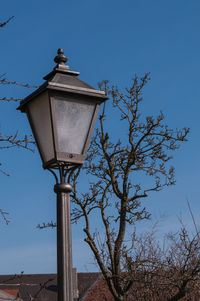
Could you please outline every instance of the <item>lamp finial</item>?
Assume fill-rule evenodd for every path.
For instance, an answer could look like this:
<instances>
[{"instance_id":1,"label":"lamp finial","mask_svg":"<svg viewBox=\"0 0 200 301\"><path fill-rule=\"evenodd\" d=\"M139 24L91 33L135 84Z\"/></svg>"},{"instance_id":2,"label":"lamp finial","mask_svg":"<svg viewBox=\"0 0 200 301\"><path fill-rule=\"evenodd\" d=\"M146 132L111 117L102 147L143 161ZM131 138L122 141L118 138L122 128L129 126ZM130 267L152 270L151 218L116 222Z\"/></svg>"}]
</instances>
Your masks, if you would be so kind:
<instances>
[{"instance_id":1,"label":"lamp finial","mask_svg":"<svg viewBox=\"0 0 200 301\"><path fill-rule=\"evenodd\" d=\"M54 62L58 64L65 65L65 63L66 63L68 59L67 58L64 54L64 52L62 48L60 48L57 50L57 54L59 54L54 58Z\"/></svg>"}]
</instances>

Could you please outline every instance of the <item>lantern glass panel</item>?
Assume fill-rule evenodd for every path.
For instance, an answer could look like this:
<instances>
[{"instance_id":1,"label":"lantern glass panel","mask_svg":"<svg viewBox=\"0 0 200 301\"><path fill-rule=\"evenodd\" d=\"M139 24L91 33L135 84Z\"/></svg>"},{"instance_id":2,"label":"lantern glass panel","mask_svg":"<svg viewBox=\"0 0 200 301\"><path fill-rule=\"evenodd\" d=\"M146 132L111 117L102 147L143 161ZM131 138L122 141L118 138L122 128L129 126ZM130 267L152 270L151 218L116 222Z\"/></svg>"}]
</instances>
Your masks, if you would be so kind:
<instances>
[{"instance_id":1,"label":"lantern glass panel","mask_svg":"<svg viewBox=\"0 0 200 301\"><path fill-rule=\"evenodd\" d=\"M44 163L54 158L53 140L52 133L52 129L50 112L49 101L48 93L46 92L37 97L37 98L28 105L28 111L30 116L32 129L42 157Z\"/></svg>"},{"instance_id":2,"label":"lantern glass panel","mask_svg":"<svg viewBox=\"0 0 200 301\"><path fill-rule=\"evenodd\" d=\"M55 120L56 126L55 126L57 133L58 152L61 152L77 154L83 154L84 146L88 136L88 134L94 113L95 107L95 103L86 103L71 99L65 100L57 97L53 100L55 100Z\"/></svg>"}]
</instances>

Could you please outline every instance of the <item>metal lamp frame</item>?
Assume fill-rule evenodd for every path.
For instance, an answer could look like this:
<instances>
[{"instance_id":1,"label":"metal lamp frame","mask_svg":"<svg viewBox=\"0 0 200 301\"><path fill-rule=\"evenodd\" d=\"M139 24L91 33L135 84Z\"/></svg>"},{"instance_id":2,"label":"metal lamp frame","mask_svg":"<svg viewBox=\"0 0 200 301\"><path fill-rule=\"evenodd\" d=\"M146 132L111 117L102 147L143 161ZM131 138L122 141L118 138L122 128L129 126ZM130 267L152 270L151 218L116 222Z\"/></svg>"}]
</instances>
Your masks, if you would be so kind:
<instances>
[{"instance_id":1,"label":"metal lamp frame","mask_svg":"<svg viewBox=\"0 0 200 301\"><path fill-rule=\"evenodd\" d=\"M48 100L50 111L51 123L51 127L53 142L54 158L46 162L45 162L43 153L40 146L38 142L37 132L35 129L31 116L27 108L26 111L32 130L43 164L43 169L54 168L59 169L59 163L66 162L69 164L81 165L84 163L91 137L95 124L100 105L98 99L95 101L89 97L84 96L80 99L77 95L72 94L72 95L67 94L67 96L74 100L86 103L90 103L95 102L95 107L94 111L88 131L87 135L82 152L82 154L78 154L66 152L58 152L58 138L56 129L55 114L55 107L54 98L57 97L61 98L66 99L66 95L57 91L48 91Z\"/></svg>"}]
</instances>

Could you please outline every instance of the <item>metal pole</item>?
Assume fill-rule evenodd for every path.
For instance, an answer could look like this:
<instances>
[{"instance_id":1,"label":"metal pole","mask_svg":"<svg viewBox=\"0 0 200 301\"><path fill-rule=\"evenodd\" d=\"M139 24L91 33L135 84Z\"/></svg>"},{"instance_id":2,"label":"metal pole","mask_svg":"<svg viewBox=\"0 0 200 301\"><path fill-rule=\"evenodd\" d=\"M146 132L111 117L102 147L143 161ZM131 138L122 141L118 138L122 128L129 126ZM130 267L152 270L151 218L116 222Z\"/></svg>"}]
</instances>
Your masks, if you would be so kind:
<instances>
[{"instance_id":1,"label":"metal pole","mask_svg":"<svg viewBox=\"0 0 200 301\"><path fill-rule=\"evenodd\" d=\"M73 289L72 268L72 250L71 231L71 227L70 204L70 195L69 195L72 190L71 184L62 183L54 185L54 190L57 194L57 277L58 297L57 301L73 301Z\"/></svg>"}]
</instances>

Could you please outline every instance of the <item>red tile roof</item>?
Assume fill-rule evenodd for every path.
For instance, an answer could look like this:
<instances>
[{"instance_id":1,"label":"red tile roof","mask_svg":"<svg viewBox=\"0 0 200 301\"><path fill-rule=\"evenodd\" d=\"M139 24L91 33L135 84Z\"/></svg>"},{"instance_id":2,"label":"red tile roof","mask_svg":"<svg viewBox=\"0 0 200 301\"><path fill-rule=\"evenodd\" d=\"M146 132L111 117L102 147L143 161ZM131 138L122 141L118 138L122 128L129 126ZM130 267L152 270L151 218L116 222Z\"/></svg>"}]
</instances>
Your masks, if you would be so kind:
<instances>
[{"instance_id":1,"label":"red tile roof","mask_svg":"<svg viewBox=\"0 0 200 301\"><path fill-rule=\"evenodd\" d=\"M105 280L102 275L100 278L96 280L96 282L92 285L81 299L81 301L105 301L103 300L110 301L114 301L114 299L109 290Z\"/></svg>"},{"instance_id":2,"label":"red tile roof","mask_svg":"<svg viewBox=\"0 0 200 301\"><path fill-rule=\"evenodd\" d=\"M19 297L19 290L17 289L3 289L3 291L9 294L14 296Z\"/></svg>"}]
</instances>

